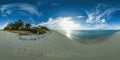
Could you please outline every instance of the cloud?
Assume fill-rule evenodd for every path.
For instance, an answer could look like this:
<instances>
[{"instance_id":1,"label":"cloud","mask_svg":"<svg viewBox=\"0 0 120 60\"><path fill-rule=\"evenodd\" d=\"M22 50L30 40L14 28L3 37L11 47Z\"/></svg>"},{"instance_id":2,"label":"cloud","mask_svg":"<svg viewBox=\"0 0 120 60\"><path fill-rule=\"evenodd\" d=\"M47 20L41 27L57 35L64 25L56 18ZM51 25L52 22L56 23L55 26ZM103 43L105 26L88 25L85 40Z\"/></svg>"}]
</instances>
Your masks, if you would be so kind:
<instances>
[{"instance_id":1,"label":"cloud","mask_svg":"<svg viewBox=\"0 0 120 60\"><path fill-rule=\"evenodd\" d=\"M117 6L112 6L114 7L103 4L98 4L96 7L89 11L86 11L88 16L88 20L87 18L86 23L89 23L94 24L92 23L97 24L99 23L100 24L107 22L106 20L109 20L111 18L112 14L113 13L117 11L120 11L120 8Z\"/></svg>"},{"instance_id":2,"label":"cloud","mask_svg":"<svg viewBox=\"0 0 120 60\"><path fill-rule=\"evenodd\" d=\"M27 3L12 3L12 4L5 4L5 5L0 6L0 12L1 12L1 15L2 17L5 17L9 15L13 15L13 13L22 14L23 16L30 15L30 16L36 16L37 17L40 18L41 15L41 12L38 10L38 7L32 5ZM35 23L35 20L33 19L33 17L31 17L31 19L29 19L33 21L33 23ZM33 20L34 20L34 21Z\"/></svg>"},{"instance_id":3,"label":"cloud","mask_svg":"<svg viewBox=\"0 0 120 60\"><path fill-rule=\"evenodd\" d=\"M84 18L86 16L77 16L74 18Z\"/></svg>"},{"instance_id":4,"label":"cloud","mask_svg":"<svg viewBox=\"0 0 120 60\"><path fill-rule=\"evenodd\" d=\"M6 17L8 15L1 15L2 17Z\"/></svg>"},{"instance_id":5,"label":"cloud","mask_svg":"<svg viewBox=\"0 0 120 60\"><path fill-rule=\"evenodd\" d=\"M10 4L2 5L0 8L0 10L3 15L8 15L13 13L11 12L18 11L23 11L28 13L32 15L35 15L39 17L41 14L42 13L38 11L38 8L30 4L24 3L12 3L14 4Z\"/></svg>"},{"instance_id":6,"label":"cloud","mask_svg":"<svg viewBox=\"0 0 120 60\"><path fill-rule=\"evenodd\" d=\"M72 19L74 19L74 17L58 17L56 18L48 18L50 19L46 22L40 23L36 26L40 26L38 25L42 26L46 26L53 30L103 30L101 29L107 30L108 29L109 31L110 28L111 27L106 24L102 24L88 25L90 24L84 25L76 23L76 21ZM102 23L105 23L105 21L103 18ZM77 17L77 16L76 15L76 17Z\"/></svg>"},{"instance_id":7,"label":"cloud","mask_svg":"<svg viewBox=\"0 0 120 60\"><path fill-rule=\"evenodd\" d=\"M0 29L4 29L9 23L9 19L6 21L8 22L2 23L1 22Z\"/></svg>"},{"instance_id":8,"label":"cloud","mask_svg":"<svg viewBox=\"0 0 120 60\"><path fill-rule=\"evenodd\" d=\"M38 27L38 25L36 24L34 19L33 18L29 18L30 21L32 21L31 26L34 27Z\"/></svg>"},{"instance_id":9,"label":"cloud","mask_svg":"<svg viewBox=\"0 0 120 60\"><path fill-rule=\"evenodd\" d=\"M28 19L32 21L32 24L35 24L35 20L32 18L30 18Z\"/></svg>"},{"instance_id":10,"label":"cloud","mask_svg":"<svg viewBox=\"0 0 120 60\"><path fill-rule=\"evenodd\" d=\"M87 22L86 24L86 22L82 24L78 23L76 23L78 22L73 19L76 18L82 18L85 16L77 16L75 17L62 17L52 18L48 18L50 19L46 22L38 23L40 24L34 26L39 26L39 25L43 26L47 26L49 28L53 30L113 30L120 29L120 28L113 26L115 27L111 27L111 26L107 24L105 19L101 19L101 22L97 23L98 22L94 23L96 22L92 23L94 22L88 24ZM95 17L90 17L91 19ZM88 19L88 21L89 21L89 20Z\"/></svg>"},{"instance_id":11,"label":"cloud","mask_svg":"<svg viewBox=\"0 0 120 60\"><path fill-rule=\"evenodd\" d=\"M104 23L106 23L106 21L107 20L103 19L101 21L102 25Z\"/></svg>"},{"instance_id":12,"label":"cloud","mask_svg":"<svg viewBox=\"0 0 120 60\"><path fill-rule=\"evenodd\" d=\"M9 23L8 22L4 24L0 27L0 29L4 29Z\"/></svg>"},{"instance_id":13,"label":"cloud","mask_svg":"<svg viewBox=\"0 0 120 60\"><path fill-rule=\"evenodd\" d=\"M33 27L41 25L49 27L50 29L59 30L91 30L106 29L115 29L120 27L114 27L116 28L111 27L107 24L107 20L110 20L111 17L114 12L119 11L120 11L120 8L118 6L114 6L113 8L113 6L109 6L104 4L98 4L96 7L90 10L85 10L87 14L88 18L89 19L86 19L85 23L81 24L76 22L74 19L75 18L76 18L80 19L86 17L81 15L80 16L72 17L61 17L51 18L51 16L47 22L39 23L40 24L35 24L35 21L32 17L28 19L31 20L33 22L32 25L33 26L35 26ZM4 17L11 14L15 11L24 12L33 15L31 16L36 16L40 17L41 16L41 12L38 11L38 8L30 4L24 3L12 3L14 4L10 4L2 5L0 8L0 12L1 10L2 17ZM3 25L1 29L7 25L9 23L7 23ZM58 5L58 3L54 3L51 5Z\"/></svg>"},{"instance_id":14,"label":"cloud","mask_svg":"<svg viewBox=\"0 0 120 60\"><path fill-rule=\"evenodd\" d=\"M44 22L39 24L40 25L49 27L50 29L57 30L78 30L80 28L80 24L76 24L75 21L72 20L72 17L58 17L54 19L53 18L49 18L48 22Z\"/></svg>"},{"instance_id":15,"label":"cloud","mask_svg":"<svg viewBox=\"0 0 120 60\"><path fill-rule=\"evenodd\" d=\"M35 21L33 17L35 16L37 18L38 17L39 19L41 15L41 11L38 10L38 7L27 3L11 3L13 4L9 4L1 5L0 8L0 12L2 17L5 17L9 15L14 15L14 13L17 14L15 13L20 14L24 15L22 16L26 15L24 16L28 15L33 16L29 18L28 16L28 19L32 21L32 25L36 26L35 23ZM3 28L3 27L2 26L2 28Z\"/></svg>"}]
</instances>

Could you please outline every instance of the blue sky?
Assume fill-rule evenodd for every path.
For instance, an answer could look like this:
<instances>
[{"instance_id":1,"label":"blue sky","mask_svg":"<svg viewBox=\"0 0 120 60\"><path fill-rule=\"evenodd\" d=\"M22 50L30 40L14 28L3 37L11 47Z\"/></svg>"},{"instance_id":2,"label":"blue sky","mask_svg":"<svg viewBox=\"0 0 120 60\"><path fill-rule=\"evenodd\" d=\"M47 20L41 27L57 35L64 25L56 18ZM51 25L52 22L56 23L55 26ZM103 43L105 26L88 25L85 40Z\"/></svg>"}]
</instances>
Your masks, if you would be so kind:
<instances>
[{"instance_id":1,"label":"blue sky","mask_svg":"<svg viewBox=\"0 0 120 60\"><path fill-rule=\"evenodd\" d=\"M68 25L71 24L73 24L74 25L68 28L69 29L73 27L77 27L75 28L78 29L85 27L87 27L83 29L106 29L104 28L113 29L119 29L120 23L120 1L118 0L19 0L21 1L15 0L1 0L0 7L0 28L1 28L9 23L16 21L19 19L23 20L26 23L32 23L34 25L45 25L51 28L55 25L55 27L62 26L58 24L60 24L60 22L64 22L61 20L67 21L63 23L65 23ZM59 21L58 23L52 23L56 21ZM64 20L64 19L68 19L66 18L71 18L68 20ZM70 20L72 22L66 23ZM110 26L114 26L116 28L114 28ZM59 28L56 29L62 29L61 27ZM50 23L50 19L52 20ZM55 21L53 20L57 20ZM79 28L78 26L79 24Z\"/></svg>"}]
</instances>

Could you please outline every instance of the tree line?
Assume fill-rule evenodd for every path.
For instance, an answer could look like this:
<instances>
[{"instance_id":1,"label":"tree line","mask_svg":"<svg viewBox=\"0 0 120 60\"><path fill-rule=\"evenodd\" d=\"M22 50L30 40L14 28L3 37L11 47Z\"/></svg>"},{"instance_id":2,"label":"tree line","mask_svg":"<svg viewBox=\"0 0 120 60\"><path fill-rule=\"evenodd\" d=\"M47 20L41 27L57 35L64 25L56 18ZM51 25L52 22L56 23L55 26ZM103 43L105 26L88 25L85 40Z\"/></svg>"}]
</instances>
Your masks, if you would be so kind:
<instances>
[{"instance_id":1,"label":"tree line","mask_svg":"<svg viewBox=\"0 0 120 60\"><path fill-rule=\"evenodd\" d=\"M22 20L19 20L13 23L8 24L4 29L5 30L26 30L26 31L30 30L31 26L31 24L30 23L26 23L25 26Z\"/></svg>"},{"instance_id":2,"label":"tree line","mask_svg":"<svg viewBox=\"0 0 120 60\"><path fill-rule=\"evenodd\" d=\"M19 20L13 23L8 24L4 29L5 30L11 30L24 31L28 31L32 32L36 34L43 34L47 32L47 31L51 31L45 26L33 27L32 28L30 23L28 23L24 24L22 20Z\"/></svg>"}]
</instances>

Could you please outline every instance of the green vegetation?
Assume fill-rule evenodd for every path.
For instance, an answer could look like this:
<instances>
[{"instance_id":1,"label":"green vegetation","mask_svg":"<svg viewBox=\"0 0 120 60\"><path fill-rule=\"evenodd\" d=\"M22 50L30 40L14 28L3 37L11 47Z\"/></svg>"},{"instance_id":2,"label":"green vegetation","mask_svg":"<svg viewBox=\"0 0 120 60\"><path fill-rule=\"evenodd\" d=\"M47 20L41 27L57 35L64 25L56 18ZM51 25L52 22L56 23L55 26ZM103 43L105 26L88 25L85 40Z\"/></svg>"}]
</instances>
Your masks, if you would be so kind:
<instances>
[{"instance_id":1,"label":"green vegetation","mask_svg":"<svg viewBox=\"0 0 120 60\"><path fill-rule=\"evenodd\" d=\"M49 30L47 30L43 28L32 28L31 31L32 32L36 34L43 34L47 32Z\"/></svg>"},{"instance_id":2,"label":"green vegetation","mask_svg":"<svg viewBox=\"0 0 120 60\"><path fill-rule=\"evenodd\" d=\"M32 32L36 34L43 34L47 32L47 31L51 31L46 27L45 26L35 27L31 27L31 24L27 23L25 24L21 21L23 20L19 20L14 23L11 23L7 25L4 29L5 31L9 31L12 32L10 31L14 32L18 32L20 35L22 30L22 32L24 31L28 31ZM23 34L25 33L21 33ZM27 35L27 34L26 33L26 35Z\"/></svg>"},{"instance_id":3,"label":"green vegetation","mask_svg":"<svg viewBox=\"0 0 120 60\"><path fill-rule=\"evenodd\" d=\"M30 31L31 27L31 24L27 23L26 22L25 29L25 30Z\"/></svg>"},{"instance_id":4,"label":"green vegetation","mask_svg":"<svg viewBox=\"0 0 120 60\"><path fill-rule=\"evenodd\" d=\"M19 20L14 23L11 23L7 25L4 29L5 30L24 30L24 25L22 21L23 20Z\"/></svg>"}]
</instances>

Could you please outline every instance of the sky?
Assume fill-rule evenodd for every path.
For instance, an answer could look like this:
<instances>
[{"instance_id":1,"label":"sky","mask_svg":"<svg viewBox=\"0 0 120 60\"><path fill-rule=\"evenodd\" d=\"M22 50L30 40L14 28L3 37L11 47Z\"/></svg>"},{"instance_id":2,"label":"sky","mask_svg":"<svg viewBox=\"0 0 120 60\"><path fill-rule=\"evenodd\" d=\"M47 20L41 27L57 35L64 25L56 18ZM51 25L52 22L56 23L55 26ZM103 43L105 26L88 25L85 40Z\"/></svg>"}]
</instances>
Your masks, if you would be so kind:
<instances>
[{"instance_id":1,"label":"sky","mask_svg":"<svg viewBox=\"0 0 120 60\"><path fill-rule=\"evenodd\" d=\"M20 19L21 20L25 22L23 23L31 23L33 27L41 25L47 26L48 28L58 30L88 30L109 29L109 30L120 29L120 0L1 0L0 3L0 29L2 29L10 23L12 23Z\"/></svg>"}]
</instances>

